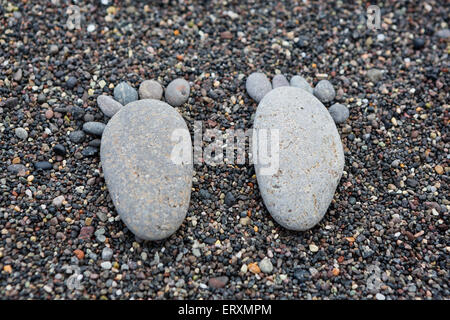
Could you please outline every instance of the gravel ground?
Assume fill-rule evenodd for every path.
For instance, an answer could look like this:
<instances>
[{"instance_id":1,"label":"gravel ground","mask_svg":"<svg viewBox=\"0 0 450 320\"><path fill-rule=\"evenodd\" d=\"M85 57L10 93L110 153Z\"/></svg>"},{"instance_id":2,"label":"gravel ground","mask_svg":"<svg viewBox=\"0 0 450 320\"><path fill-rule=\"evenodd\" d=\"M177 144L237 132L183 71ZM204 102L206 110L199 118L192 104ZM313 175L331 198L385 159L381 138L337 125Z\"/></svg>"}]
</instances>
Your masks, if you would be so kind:
<instances>
[{"instance_id":1,"label":"gravel ground","mask_svg":"<svg viewBox=\"0 0 450 320\"><path fill-rule=\"evenodd\" d=\"M175 1L146 5L144 1L114 1L114 8L96 1L76 1L82 12L81 30L67 30L67 1L0 1L0 298L5 299L219 299L223 298L250 299L449 299L449 172L448 39L440 37L450 13L444 1L387 1L381 8L381 30L370 31L362 18L366 5L309 1L298 2L234 1ZM345 151L345 171L326 216L319 225L307 232L289 232L275 223L262 203L252 165L196 166L190 208L181 229L164 242L142 242L129 232L116 214L105 185L98 154L98 137L77 133L73 143L68 134L81 129L85 121L107 121L95 101L100 93L112 95L114 85L126 80L137 89L143 80L156 79L165 86L179 76L192 84L189 101L177 108L192 130L194 120L203 120L205 128L250 128L257 104L245 93L245 77L258 70L272 78L276 73L302 75L314 86L323 77L330 79L338 95L332 103L343 103L351 109L348 122L338 125ZM380 75L375 72L367 73L373 68L385 71Z\"/></svg>"}]
</instances>

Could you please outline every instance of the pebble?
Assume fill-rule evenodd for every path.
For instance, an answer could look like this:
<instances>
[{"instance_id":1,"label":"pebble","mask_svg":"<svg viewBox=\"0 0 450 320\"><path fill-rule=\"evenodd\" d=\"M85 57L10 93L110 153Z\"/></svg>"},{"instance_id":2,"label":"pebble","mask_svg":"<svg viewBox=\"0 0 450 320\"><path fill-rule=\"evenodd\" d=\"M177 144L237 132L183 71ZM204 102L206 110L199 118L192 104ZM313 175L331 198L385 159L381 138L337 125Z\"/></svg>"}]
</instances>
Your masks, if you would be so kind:
<instances>
[{"instance_id":1,"label":"pebble","mask_svg":"<svg viewBox=\"0 0 450 320\"><path fill-rule=\"evenodd\" d=\"M233 194L231 193L233 192L227 192L224 199L224 203L228 206L230 207L234 205L236 201L236 200Z\"/></svg>"},{"instance_id":2,"label":"pebble","mask_svg":"<svg viewBox=\"0 0 450 320\"><path fill-rule=\"evenodd\" d=\"M52 200L52 204L56 207L60 207L63 203L65 201L65 197L62 195L61 195L57 197Z\"/></svg>"},{"instance_id":3,"label":"pebble","mask_svg":"<svg viewBox=\"0 0 450 320\"><path fill-rule=\"evenodd\" d=\"M112 268L112 265L110 261L105 261L101 263L101 267L106 270L108 270Z\"/></svg>"},{"instance_id":4,"label":"pebble","mask_svg":"<svg viewBox=\"0 0 450 320\"><path fill-rule=\"evenodd\" d=\"M61 144L56 144L53 148L54 153L57 155L61 156L65 156L66 154L66 148Z\"/></svg>"},{"instance_id":5,"label":"pebble","mask_svg":"<svg viewBox=\"0 0 450 320\"><path fill-rule=\"evenodd\" d=\"M92 135L101 136L106 126L104 123L91 121L92 122L87 122L83 124L83 131L87 133Z\"/></svg>"},{"instance_id":6,"label":"pebble","mask_svg":"<svg viewBox=\"0 0 450 320\"><path fill-rule=\"evenodd\" d=\"M271 91L258 106L254 122L254 129L279 129L279 164L269 171L268 165L263 165L256 161L255 166L256 175L261 194L267 209L275 220L287 229L299 231L308 230L317 224L325 214L330 203L342 174L344 165L344 154L339 134L335 125L326 108L313 96L304 91L291 87L280 87ZM272 164L277 162L273 159Z\"/></svg>"},{"instance_id":7,"label":"pebble","mask_svg":"<svg viewBox=\"0 0 450 320\"><path fill-rule=\"evenodd\" d=\"M111 259L113 255L113 250L111 248L107 247L105 247L104 249L103 247L102 254L102 260L108 261L111 260Z\"/></svg>"},{"instance_id":8,"label":"pebble","mask_svg":"<svg viewBox=\"0 0 450 320\"><path fill-rule=\"evenodd\" d=\"M313 89L310 85L306 80L306 79L299 75L295 75L297 76L293 76L290 81L290 85L293 87L296 87L305 90L310 93L313 94Z\"/></svg>"},{"instance_id":9,"label":"pebble","mask_svg":"<svg viewBox=\"0 0 450 320\"><path fill-rule=\"evenodd\" d=\"M259 262L259 267L262 272L268 274L268 273L272 273L273 269L273 266L270 259L266 257L264 259Z\"/></svg>"},{"instance_id":10,"label":"pebble","mask_svg":"<svg viewBox=\"0 0 450 320\"><path fill-rule=\"evenodd\" d=\"M54 55L55 54L59 52L59 49L57 45L54 44L50 46L49 50L50 54Z\"/></svg>"},{"instance_id":11,"label":"pebble","mask_svg":"<svg viewBox=\"0 0 450 320\"><path fill-rule=\"evenodd\" d=\"M209 287L216 289L222 288L225 287L228 282L229 278L225 276L221 276L223 277L210 278L208 282Z\"/></svg>"},{"instance_id":12,"label":"pebble","mask_svg":"<svg viewBox=\"0 0 450 320\"><path fill-rule=\"evenodd\" d=\"M138 92L126 82L120 82L114 89L114 99L124 106L134 101L138 100Z\"/></svg>"},{"instance_id":13,"label":"pebble","mask_svg":"<svg viewBox=\"0 0 450 320\"><path fill-rule=\"evenodd\" d=\"M139 88L139 95L140 99L152 99L161 100L161 99L163 95L163 89L161 85L158 81L154 80L146 80L141 83L141 84Z\"/></svg>"},{"instance_id":14,"label":"pebble","mask_svg":"<svg viewBox=\"0 0 450 320\"><path fill-rule=\"evenodd\" d=\"M345 105L337 103L331 106L328 110L330 114L334 121L338 124L343 123L347 120L349 116L349 112L348 108Z\"/></svg>"},{"instance_id":15,"label":"pebble","mask_svg":"<svg viewBox=\"0 0 450 320\"><path fill-rule=\"evenodd\" d=\"M169 83L166 89L165 94L165 99L171 106L176 107L180 106L188 100L190 92L190 87L188 82L184 79L178 78Z\"/></svg>"},{"instance_id":16,"label":"pebble","mask_svg":"<svg viewBox=\"0 0 450 320\"><path fill-rule=\"evenodd\" d=\"M272 80L272 85L273 89L284 86L289 86L289 82L288 81L284 75L278 74L279 75L275 75Z\"/></svg>"},{"instance_id":17,"label":"pebble","mask_svg":"<svg viewBox=\"0 0 450 320\"><path fill-rule=\"evenodd\" d=\"M442 39L445 39L450 38L450 29L446 28L447 29L442 29L436 32L436 36Z\"/></svg>"},{"instance_id":18,"label":"pebble","mask_svg":"<svg viewBox=\"0 0 450 320\"><path fill-rule=\"evenodd\" d=\"M98 152L98 148L92 146L88 146L82 150L81 153L84 157L94 157Z\"/></svg>"},{"instance_id":19,"label":"pebble","mask_svg":"<svg viewBox=\"0 0 450 320\"><path fill-rule=\"evenodd\" d=\"M101 141L101 161L106 183L111 198L122 220L135 235L144 240L160 240L168 237L177 230L185 218L189 204L193 172L192 157L192 144L187 126L180 114L166 103L155 100L146 99L131 103L126 108L122 109L108 122ZM171 157L176 141L171 139L175 129L182 130L186 143L185 147L190 158L179 164Z\"/></svg>"},{"instance_id":20,"label":"pebble","mask_svg":"<svg viewBox=\"0 0 450 320\"><path fill-rule=\"evenodd\" d=\"M247 92L252 99L259 103L266 94L272 90L272 86L269 80L265 74L256 72L258 73L253 73L247 78L246 83L246 88Z\"/></svg>"},{"instance_id":21,"label":"pebble","mask_svg":"<svg viewBox=\"0 0 450 320\"><path fill-rule=\"evenodd\" d=\"M71 77L70 76L66 82L66 85L68 89L72 89L77 85L78 81L78 79L72 76Z\"/></svg>"},{"instance_id":22,"label":"pebble","mask_svg":"<svg viewBox=\"0 0 450 320\"><path fill-rule=\"evenodd\" d=\"M310 244L309 246L309 250L314 253L318 252L319 251L319 247L313 244Z\"/></svg>"},{"instance_id":23,"label":"pebble","mask_svg":"<svg viewBox=\"0 0 450 320\"><path fill-rule=\"evenodd\" d=\"M413 43L413 47L415 50L419 50L423 48L424 48L425 44L425 40L422 38L414 38Z\"/></svg>"},{"instance_id":24,"label":"pebble","mask_svg":"<svg viewBox=\"0 0 450 320\"><path fill-rule=\"evenodd\" d=\"M7 168L8 171L14 174L24 175L27 170L27 167L21 164L11 164L13 165L9 165Z\"/></svg>"},{"instance_id":25,"label":"pebble","mask_svg":"<svg viewBox=\"0 0 450 320\"><path fill-rule=\"evenodd\" d=\"M332 84L327 80L322 80L317 83L317 84L313 91L314 95L323 103L331 102L335 98L336 94Z\"/></svg>"},{"instance_id":26,"label":"pebble","mask_svg":"<svg viewBox=\"0 0 450 320\"><path fill-rule=\"evenodd\" d=\"M99 95L97 99L97 103L102 112L108 117L110 117L110 118L122 108L122 104L115 100L111 97L106 95Z\"/></svg>"},{"instance_id":27,"label":"pebble","mask_svg":"<svg viewBox=\"0 0 450 320\"><path fill-rule=\"evenodd\" d=\"M374 68L367 71L367 76L371 82L375 84L376 83L380 81L383 77L383 71L379 69Z\"/></svg>"},{"instance_id":28,"label":"pebble","mask_svg":"<svg viewBox=\"0 0 450 320\"><path fill-rule=\"evenodd\" d=\"M45 170L49 170L53 168L52 164L50 162L46 161L40 161L35 163L34 162L34 166L36 170L40 169Z\"/></svg>"},{"instance_id":29,"label":"pebble","mask_svg":"<svg viewBox=\"0 0 450 320\"><path fill-rule=\"evenodd\" d=\"M23 128L20 127L15 129L15 134L19 139L24 140L28 138L28 132Z\"/></svg>"},{"instance_id":30,"label":"pebble","mask_svg":"<svg viewBox=\"0 0 450 320\"><path fill-rule=\"evenodd\" d=\"M85 137L85 135L84 131L79 130L71 132L69 136L70 140L74 143L82 143L84 141Z\"/></svg>"}]
</instances>

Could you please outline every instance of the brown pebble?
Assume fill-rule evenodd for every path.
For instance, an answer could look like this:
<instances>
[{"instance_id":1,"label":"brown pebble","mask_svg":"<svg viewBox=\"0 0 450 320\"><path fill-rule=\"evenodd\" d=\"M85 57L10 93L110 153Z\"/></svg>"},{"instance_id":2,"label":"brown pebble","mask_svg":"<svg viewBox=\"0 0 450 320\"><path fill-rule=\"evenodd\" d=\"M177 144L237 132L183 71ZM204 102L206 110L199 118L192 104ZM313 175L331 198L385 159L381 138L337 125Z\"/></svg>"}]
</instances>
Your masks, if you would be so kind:
<instances>
[{"instance_id":1,"label":"brown pebble","mask_svg":"<svg viewBox=\"0 0 450 320\"><path fill-rule=\"evenodd\" d=\"M48 109L45 113L45 115L46 119L50 119L53 118L54 114L54 112L50 109Z\"/></svg>"}]
</instances>

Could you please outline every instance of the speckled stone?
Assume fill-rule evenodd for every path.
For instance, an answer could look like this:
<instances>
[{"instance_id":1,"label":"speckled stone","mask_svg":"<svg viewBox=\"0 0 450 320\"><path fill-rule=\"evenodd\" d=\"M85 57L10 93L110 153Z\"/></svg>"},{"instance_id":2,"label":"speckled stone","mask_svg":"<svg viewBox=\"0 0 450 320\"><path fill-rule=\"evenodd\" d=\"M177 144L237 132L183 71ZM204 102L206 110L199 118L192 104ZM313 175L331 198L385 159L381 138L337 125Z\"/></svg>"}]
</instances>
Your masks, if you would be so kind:
<instances>
[{"instance_id":1,"label":"speckled stone","mask_svg":"<svg viewBox=\"0 0 450 320\"><path fill-rule=\"evenodd\" d=\"M290 81L290 85L293 87L297 87L307 91L308 92L312 94L313 94L313 89L310 85L306 80L306 79L299 75L295 75L297 76L293 76Z\"/></svg>"},{"instance_id":2,"label":"speckled stone","mask_svg":"<svg viewBox=\"0 0 450 320\"><path fill-rule=\"evenodd\" d=\"M172 161L171 154L179 140L171 138L175 129L188 130L186 123L177 111L166 103L161 101L149 99L134 102L121 109L108 123L103 133L100 154L105 180L113 203L122 220L131 231L141 239L150 240L159 240L168 237L176 231L184 220L189 205L193 171L192 158L192 144L189 136L190 150L190 161L177 164Z\"/></svg>"},{"instance_id":3,"label":"speckled stone","mask_svg":"<svg viewBox=\"0 0 450 320\"><path fill-rule=\"evenodd\" d=\"M256 72L251 74L246 81L246 89L249 96L257 102L260 102L263 97L270 91L272 90L272 85L269 80L265 74Z\"/></svg>"},{"instance_id":4,"label":"speckled stone","mask_svg":"<svg viewBox=\"0 0 450 320\"><path fill-rule=\"evenodd\" d=\"M333 104L328 110L334 121L339 124L345 122L349 116L349 112L348 108L345 105L337 103L335 104Z\"/></svg>"},{"instance_id":5,"label":"speckled stone","mask_svg":"<svg viewBox=\"0 0 450 320\"><path fill-rule=\"evenodd\" d=\"M344 155L340 137L333 120L325 107L318 99L302 90L292 87L281 87L273 90L264 97L257 109L254 122L254 129L279 129L279 166L274 174L262 174L261 168L267 167L256 162L255 167L258 184L265 204L272 217L281 225L290 230L303 231L312 228L323 218L331 201L343 171L344 163Z\"/></svg>"},{"instance_id":6,"label":"speckled stone","mask_svg":"<svg viewBox=\"0 0 450 320\"><path fill-rule=\"evenodd\" d=\"M317 83L317 84L313 91L314 95L323 103L325 103L333 101L336 95L335 91L332 84L327 80L322 80Z\"/></svg>"},{"instance_id":7,"label":"speckled stone","mask_svg":"<svg viewBox=\"0 0 450 320\"><path fill-rule=\"evenodd\" d=\"M138 92L126 82L121 82L115 87L114 92L114 99L123 105L125 105L131 102L138 100Z\"/></svg>"},{"instance_id":8,"label":"speckled stone","mask_svg":"<svg viewBox=\"0 0 450 320\"><path fill-rule=\"evenodd\" d=\"M139 88L139 93L140 99L152 99L161 100L161 99L163 95L163 89L161 85L158 81L154 80L146 80L141 83L141 84Z\"/></svg>"},{"instance_id":9,"label":"speckled stone","mask_svg":"<svg viewBox=\"0 0 450 320\"><path fill-rule=\"evenodd\" d=\"M275 75L272 80L272 86L274 89L278 87L285 86L289 86L289 83L285 76L281 74L277 74L279 75Z\"/></svg>"},{"instance_id":10,"label":"speckled stone","mask_svg":"<svg viewBox=\"0 0 450 320\"><path fill-rule=\"evenodd\" d=\"M190 87L188 82L181 78L179 78L174 80L167 86L165 94L165 99L171 106L176 107L180 106L188 100L190 92Z\"/></svg>"},{"instance_id":11,"label":"speckled stone","mask_svg":"<svg viewBox=\"0 0 450 320\"><path fill-rule=\"evenodd\" d=\"M97 97L97 103L99 107L102 111L107 117L111 117L116 113L122 108L122 104L115 100L111 97L106 95L101 95Z\"/></svg>"}]
</instances>

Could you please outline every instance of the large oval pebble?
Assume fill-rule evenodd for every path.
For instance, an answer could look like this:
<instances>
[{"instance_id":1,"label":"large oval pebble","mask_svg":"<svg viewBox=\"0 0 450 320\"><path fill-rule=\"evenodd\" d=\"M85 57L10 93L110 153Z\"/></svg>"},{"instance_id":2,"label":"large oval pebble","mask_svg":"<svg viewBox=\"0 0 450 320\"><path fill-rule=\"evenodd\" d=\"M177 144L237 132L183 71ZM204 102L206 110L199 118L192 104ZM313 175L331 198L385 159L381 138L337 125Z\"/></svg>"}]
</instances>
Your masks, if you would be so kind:
<instances>
[{"instance_id":1,"label":"large oval pebble","mask_svg":"<svg viewBox=\"0 0 450 320\"><path fill-rule=\"evenodd\" d=\"M315 97L306 91L293 87L279 87L268 93L260 102L257 109L254 122L254 130L261 135L261 129L268 129L270 134L274 135L275 129L279 129L279 150L278 165L271 173L263 172L268 166L255 161L256 176L263 200L268 210L276 221L281 225L290 230L303 231L311 228L317 224L325 214L333 196L343 171L344 163L344 153L338 132L333 120L324 105ZM268 153L272 159L271 164L276 163L274 154ZM274 146L270 144L270 150L275 150Z\"/></svg>"},{"instance_id":2,"label":"large oval pebble","mask_svg":"<svg viewBox=\"0 0 450 320\"><path fill-rule=\"evenodd\" d=\"M110 119L103 133L101 144L101 159L105 180L113 203L122 220L131 231L141 239L150 240L158 240L166 238L175 232L184 220L189 205L193 171L192 160L192 144L187 125L177 111L166 103L161 101L150 99L146 99L133 102L125 106ZM174 148L179 142L173 138L176 131L181 131L185 133L190 160L185 162L174 162L172 155Z\"/></svg>"}]
</instances>

